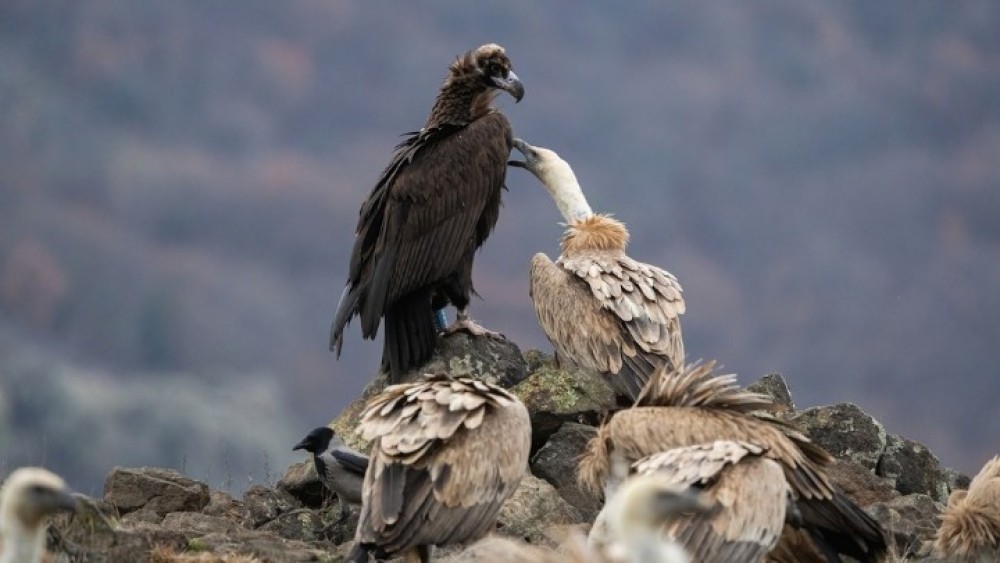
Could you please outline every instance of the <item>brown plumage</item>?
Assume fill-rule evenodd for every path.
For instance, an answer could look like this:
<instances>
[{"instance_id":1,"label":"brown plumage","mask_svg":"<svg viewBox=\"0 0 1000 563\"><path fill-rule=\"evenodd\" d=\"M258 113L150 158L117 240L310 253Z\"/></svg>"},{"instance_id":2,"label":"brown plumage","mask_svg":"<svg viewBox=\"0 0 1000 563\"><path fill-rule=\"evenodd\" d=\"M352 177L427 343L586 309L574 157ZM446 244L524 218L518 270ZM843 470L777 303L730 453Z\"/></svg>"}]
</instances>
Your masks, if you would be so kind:
<instances>
[{"instance_id":1,"label":"brown plumage","mask_svg":"<svg viewBox=\"0 0 1000 563\"><path fill-rule=\"evenodd\" d=\"M514 492L527 468L531 429L526 408L515 396L500 388L471 378L434 375L414 383L391 386L369 402L363 413L359 429L366 439L373 440L369 467L365 477L362 510L350 561L365 561L369 551L381 556L398 554L428 560L431 546L466 542L480 538L492 529L501 505Z\"/></svg>"},{"instance_id":2,"label":"brown plumage","mask_svg":"<svg viewBox=\"0 0 1000 563\"><path fill-rule=\"evenodd\" d=\"M530 291L540 323L561 360L607 374L618 390L634 400L653 372L660 367L672 368L684 364L684 351L679 317L685 310L680 284L672 274L657 267L633 260L625 253L629 235L623 223L605 215L595 215L589 207L570 166L553 151L515 140L514 145L525 157L525 163L514 162L535 174L552 196L567 223L567 230L562 240L560 257L554 262L541 252L532 258Z\"/></svg>"},{"instance_id":3,"label":"brown plumage","mask_svg":"<svg viewBox=\"0 0 1000 563\"><path fill-rule=\"evenodd\" d=\"M941 516L941 523L936 535L934 546L935 554L950 561L983 563L1000 561L1000 455L988 461L972 481L967 491L954 491L949 498L948 504Z\"/></svg>"},{"instance_id":4,"label":"brown plumage","mask_svg":"<svg viewBox=\"0 0 1000 563\"><path fill-rule=\"evenodd\" d=\"M467 52L452 64L425 126L402 142L361 208L347 281L331 330L330 346L340 355L344 328L355 315L360 316L363 337L374 339L382 316L386 321L383 364L387 365L393 382L399 382L406 371L426 363L433 351L436 334L433 311L451 302L460 312L451 330L464 329L480 335L488 332L466 318L472 288L473 255L489 235L497 221L512 138L508 118L490 105L499 88L520 100L524 91L503 48L492 43Z\"/></svg>"},{"instance_id":5,"label":"brown plumage","mask_svg":"<svg viewBox=\"0 0 1000 563\"><path fill-rule=\"evenodd\" d=\"M723 440L748 444L761 450L757 457L776 462L781 468L803 526L814 540L832 552L847 554L861 561L877 561L885 552L884 533L878 523L831 485L825 469L833 461L830 455L791 426L755 411L776 408L767 397L739 389L733 375L717 376L712 375L713 363L688 366L679 373L657 372L635 407L617 413L598 430L580 464L579 479L584 486L596 494L611 491L634 470L632 465L648 456L674 449L701 445Z\"/></svg>"}]
</instances>

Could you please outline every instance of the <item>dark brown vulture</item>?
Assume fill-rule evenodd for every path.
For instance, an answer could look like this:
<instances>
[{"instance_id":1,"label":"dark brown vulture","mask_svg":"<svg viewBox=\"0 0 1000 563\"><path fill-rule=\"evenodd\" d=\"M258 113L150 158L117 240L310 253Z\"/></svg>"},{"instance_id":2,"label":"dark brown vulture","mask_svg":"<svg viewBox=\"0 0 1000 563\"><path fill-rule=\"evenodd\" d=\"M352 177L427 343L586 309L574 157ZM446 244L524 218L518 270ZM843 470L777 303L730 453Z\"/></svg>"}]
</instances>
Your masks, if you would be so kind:
<instances>
[{"instance_id":1,"label":"dark brown vulture","mask_svg":"<svg viewBox=\"0 0 1000 563\"><path fill-rule=\"evenodd\" d=\"M467 310L473 291L472 274L474 254L488 236L497 221L513 134L507 118L490 104L500 90L506 91L519 102L525 91L501 45L488 44L468 52L453 62L424 127L401 143L362 206L350 263L348 280L331 329L331 349L341 352L344 326L356 315L360 317L363 338L374 340L381 318L385 318L383 365L388 364L391 380L398 383L405 372L426 362L432 353L437 332L434 312L450 303L458 309L457 320L447 331L464 330L473 334L498 336L469 320Z\"/></svg>"},{"instance_id":2,"label":"dark brown vulture","mask_svg":"<svg viewBox=\"0 0 1000 563\"><path fill-rule=\"evenodd\" d=\"M710 498L722 495L760 504L767 490L778 490L773 471L774 463L780 468L790 494L794 526L805 529L814 545L823 551L830 561L839 561L838 552L862 562L879 562L886 553L886 535L880 524L831 484L828 472L834 458L788 424L757 411L776 409L769 397L745 391L735 384L735 375L713 375L713 363L688 366L670 373L663 369L656 371L634 407L617 413L600 427L580 462L578 478L589 491L610 496L623 481L636 472L642 459L679 448L672 461L682 463L676 470L719 468L718 480L704 492ZM700 561L748 560L728 557L735 553L748 553L755 546L771 549L775 531L773 522L767 522L768 514L786 510L778 496L770 496L770 506L758 506L756 513L737 510L739 503L723 504L719 519L704 527L699 521L677 532L677 538ZM699 459L699 447L712 451L712 444L720 440L737 444L729 451L740 453L719 464L710 460L704 467L690 461ZM743 517L740 513L753 515L754 520L733 528L729 524ZM741 534L750 532L758 534L753 542L747 542ZM748 478L748 470L757 474ZM714 555L703 553L710 548Z\"/></svg>"},{"instance_id":3,"label":"dark brown vulture","mask_svg":"<svg viewBox=\"0 0 1000 563\"><path fill-rule=\"evenodd\" d=\"M677 279L667 271L632 259L625 252L630 234L622 223L606 215L594 214L589 206L570 165L552 150L531 146L517 138L513 145L526 157L524 162L510 162L531 171L549 192L566 221L567 229L561 243L561 256L554 262L542 253L535 254L531 262L530 292L540 324L555 349L560 362L567 360L578 366L604 373L619 391L634 401L652 373L659 367L678 367L684 365L684 350L680 322L685 306Z\"/></svg>"},{"instance_id":4,"label":"dark brown vulture","mask_svg":"<svg viewBox=\"0 0 1000 563\"><path fill-rule=\"evenodd\" d=\"M370 401L361 416L359 431L372 443L369 466L365 476L361 514L355 537L355 544L346 561L367 562L369 552L383 559L401 554L406 561L429 561L432 546L474 541L492 531L501 506L516 490L527 468L531 439L531 425L525 405L508 391L470 377L450 377L446 375L428 375L421 381L391 386Z\"/></svg>"}]
</instances>

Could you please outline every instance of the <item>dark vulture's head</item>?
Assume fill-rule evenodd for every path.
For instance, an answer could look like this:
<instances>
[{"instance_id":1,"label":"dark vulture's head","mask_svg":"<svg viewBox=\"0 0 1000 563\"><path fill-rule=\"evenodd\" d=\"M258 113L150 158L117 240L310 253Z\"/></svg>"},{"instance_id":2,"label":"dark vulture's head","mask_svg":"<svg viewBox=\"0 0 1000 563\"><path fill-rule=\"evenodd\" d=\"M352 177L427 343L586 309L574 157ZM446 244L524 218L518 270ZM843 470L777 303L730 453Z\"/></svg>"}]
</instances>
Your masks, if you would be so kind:
<instances>
[{"instance_id":1,"label":"dark vulture's head","mask_svg":"<svg viewBox=\"0 0 1000 563\"><path fill-rule=\"evenodd\" d=\"M512 69L512 65L502 46L490 43L479 47L458 58L450 67L452 79L469 78L474 78L488 90L499 89L507 92L518 102L524 97L524 87Z\"/></svg>"},{"instance_id":2,"label":"dark vulture's head","mask_svg":"<svg viewBox=\"0 0 1000 563\"><path fill-rule=\"evenodd\" d=\"M334 436L334 431L326 425L313 430L308 434L298 443L293 448L293 450L303 450L315 454L320 454L326 450Z\"/></svg>"}]
</instances>

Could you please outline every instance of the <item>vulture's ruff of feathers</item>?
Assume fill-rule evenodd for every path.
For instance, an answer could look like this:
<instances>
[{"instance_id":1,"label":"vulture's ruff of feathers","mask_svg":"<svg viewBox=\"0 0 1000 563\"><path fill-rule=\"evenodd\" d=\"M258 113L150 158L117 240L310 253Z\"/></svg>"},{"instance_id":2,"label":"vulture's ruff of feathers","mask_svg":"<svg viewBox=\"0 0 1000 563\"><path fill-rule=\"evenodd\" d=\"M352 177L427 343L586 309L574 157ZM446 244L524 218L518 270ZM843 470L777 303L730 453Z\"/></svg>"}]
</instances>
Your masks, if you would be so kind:
<instances>
[{"instance_id":1,"label":"vulture's ruff of feathers","mask_svg":"<svg viewBox=\"0 0 1000 563\"><path fill-rule=\"evenodd\" d=\"M511 127L506 117L491 105L497 91L506 90L519 101L524 91L502 46L488 43L459 57L451 66L424 127L400 143L390 161L361 207L347 280L331 329L330 346L340 355L346 323L359 315L363 337L375 339L381 319L385 318L383 364L388 366L392 382L399 382L405 373L424 364L431 356L435 342L434 309L452 303L463 316L473 292L472 273L474 254L491 232L497 220L506 173L506 163L512 147Z\"/></svg>"},{"instance_id":2,"label":"vulture's ruff of feathers","mask_svg":"<svg viewBox=\"0 0 1000 563\"><path fill-rule=\"evenodd\" d=\"M491 530L502 504L515 491L527 469L531 432L527 409L514 395L496 386L468 377L429 375L419 382L391 386L370 401L363 413L358 431L367 439L373 440L369 468L365 478L362 511L355 539L355 546L389 555L415 550L427 554L430 546L466 542L478 539Z\"/></svg>"},{"instance_id":3,"label":"vulture's ruff of feathers","mask_svg":"<svg viewBox=\"0 0 1000 563\"><path fill-rule=\"evenodd\" d=\"M967 562L987 562L1000 561L1000 455L988 461L971 482L967 491L952 491L947 506L940 516L941 522L935 538L934 547L936 555L950 561Z\"/></svg>"},{"instance_id":4,"label":"vulture's ruff of feathers","mask_svg":"<svg viewBox=\"0 0 1000 563\"><path fill-rule=\"evenodd\" d=\"M581 460L578 478L584 487L596 494L609 493L633 471L631 465L649 456L672 449L710 444L719 440L749 444L762 450L758 457L774 461L781 467L803 526L814 540L830 550L848 555L863 562L876 561L885 553L885 535L880 525L859 507L832 486L825 471L834 459L795 428L758 411L775 408L767 397L740 389L732 375L717 376L712 373L713 363L688 365L678 372L671 373L661 370L654 374L635 407L618 412L600 427Z\"/></svg>"},{"instance_id":5,"label":"vulture's ruff of feathers","mask_svg":"<svg viewBox=\"0 0 1000 563\"><path fill-rule=\"evenodd\" d=\"M673 275L663 269L634 260L625 253L629 236L624 224L606 215L594 214L588 205L571 167L553 151L515 140L514 145L525 156L525 162L519 164L534 174L550 193L568 224L561 242L561 256L554 262L542 253L536 254L531 261L530 292L539 321L560 359L567 359L576 365L604 373L619 392L634 400L653 372L660 367L677 368L684 363L684 350L679 317L685 312L681 286Z\"/></svg>"},{"instance_id":6,"label":"vulture's ruff of feathers","mask_svg":"<svg viewBox=\"0 0 1000 563\"><path fill-rule=\"evenodd\" d=\"M36 467L25 467L14 470L7 478L0 493L0 563L37 563L43 560L49 517L57 512L75 509L77 503L61 477L45 469Z\"/></svg>"}]
</instances>

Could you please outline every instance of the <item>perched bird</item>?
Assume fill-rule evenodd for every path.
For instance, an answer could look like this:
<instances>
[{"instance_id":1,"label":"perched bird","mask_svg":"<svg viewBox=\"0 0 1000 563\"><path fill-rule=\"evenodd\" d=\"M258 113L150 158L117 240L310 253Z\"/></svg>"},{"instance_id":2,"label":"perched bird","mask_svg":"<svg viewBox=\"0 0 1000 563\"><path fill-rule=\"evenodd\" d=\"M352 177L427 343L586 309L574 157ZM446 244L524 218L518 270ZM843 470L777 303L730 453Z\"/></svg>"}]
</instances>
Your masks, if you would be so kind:
<instances>
[{"instance_id":1,"label":"perched bird","mask_svg":"<svg viewBox=\"0 0 1000 563\"><path fill-rule=\"evenodd\" d=\"M982 563L1000 561L1000 455L988 461L972 481L967 491L955 491L950 495L947 506L941 515L941 523L934 542L935 555L955 562Z\"/></svg>"},{"instance_id":2,"label":"perched bird","mask_svg":"<svg viewBox=\"0 0 1000 563\"><path fill-rule=\"evenodd\" d=\"M348 504L360 505L362 501L362 492L364 476L369 462L368 457L346 446L330 427L322 426L313 430L295 446L293 450L303 450L312 453L315 468L324 486L336 495L340 502L340 513L338 523L347 518L349 514Z\"/></svg>"},{"instance_id":3,"label":"perched bird","mask_svg":"<svg viewBox=\"0 0 1000 563\"><path fill-rule=\"evenodd\" d=\"M359 315L364 338L375 339L381 317L385 318L383 364L388 366L392 382L399 382L406 371L423 365L432 355L437 332L435 312L450 303L458 309L457 319L446 331L464 330L476 335L502 336L482 328L468 317L474 254L489 235L497 221L512 142L511 127L506 117L490 104L499 91L506 91L520 102L525 91L503 47L489 43L462 55L453 63L424 126L401 143L361 208L347 283L332 325L330 346L340 355L344 328L353 317Z\"/></svg>"},{"instance_id":4,"label":"perched bird","mask_svg":"<svg viewBox=\"0 0 1000 563\"><path fill-rule=\"evenodd\" d=\"M604 546L588 545L580 533L571 533L558 550L526 545L522 542L507 538L489 537L469 547L455 558L456 563L688 563L691 559L681 546L660 533L663 522L684 514L695 515L709 512L713 508L697 494L671 484L658 476L638 476L627 480L608 503L606 510L609 542Z\"/></svg>"},{"instance_id":5,"label":"perched bird","mask_svg":"<svg viewBox=\"0 0 1000 563\"><path fill-rule=\"evenodd\" d=\"M13 471L6 480L0 493L0 536L2 543L0 554L0 563L35 563L43 561L49 517L60 511L76 509L77 503L62 478L43 468L25 467Z\"/></svg>"},{"instance_id":6,"label":"perched bird","mask_svg":"<svg viewBox=\"0 0 1000 563\"><path fill-rule=\"evenodd\" d=\"M552 150L529 145L517 138L513 146L524 155L525 161L510 161L511 165L522 167L533 173L550 193L567 224L561 243L561 255L554 263L543 253L536 254L531 262L530 292L538 318L560 361L568 360L576 365L604 373L619 391L633 400L657 368L678 368L684 364L684 350L679 317L685 310L681 286L672 274L657 267L634 260L625 253L630 234L622 223L606 215L594 214L588 204L571 167Z\"/></svg>"},{"instance_id":7,"label":"perched bird","mask_svg":"<svg viewBox=\"0 0 1000 563\"><path fill-rule=\"evenodd\" d=\"M527 468L531 439L531 429L527 408L508 391L470 377L452 377L445 375L427 375L421 381L391 386L370 401L362 414L359 430L372 444L370 466L365 477L362 510L353 548L346 561L366 561L369 552L380 558L402 555L406 561L430 561L431 546L474 541L492 530L502 504L516 490Z\"/></svg>"},{"instance_id":8,"label":"perched bird","mask_svg":"<svg viewBox=\"0 0 1000 563\"><path fill-rule=\"evenodd\" d=\"M768 480L767 491L749 490L761 486L759 481L729 489L729 494L741 494L758 499L766 493L774 504L757 507L758 512L781 511L777 496L770 496L774 477L766 462L744 465L746 457L773 461L780 466L791 495L791 523L806 530L817 547L835 562L841 553L863 562L877 561L885 554L885 533L879 524L830 483L826 473L834 458L789 425L756 411L772 410L776 407L768 397L740 389L735 383L735 375L712 375L713 363L687 366L679 372L658 371L640 395L635 407L616 413L600 427L581 460L578 478L582 485L596 494L610 495L622 481L637 470L636 464L649 456L677 448L704 447L720 440L733 442L746 451L732 469L742 466L741 471L753 469ZM730 540L716 529L713 534L693 533L680 542L692 553L697 553L703 544ZM748 522L761 533L762 543L770 543L765 538L773 532L760 514ZM740 518L738 511L730 507L730 518ZM696 448L684 454L689 457L698 452Z\"/></svg>"}]
</instances>

